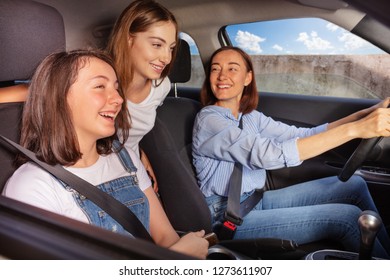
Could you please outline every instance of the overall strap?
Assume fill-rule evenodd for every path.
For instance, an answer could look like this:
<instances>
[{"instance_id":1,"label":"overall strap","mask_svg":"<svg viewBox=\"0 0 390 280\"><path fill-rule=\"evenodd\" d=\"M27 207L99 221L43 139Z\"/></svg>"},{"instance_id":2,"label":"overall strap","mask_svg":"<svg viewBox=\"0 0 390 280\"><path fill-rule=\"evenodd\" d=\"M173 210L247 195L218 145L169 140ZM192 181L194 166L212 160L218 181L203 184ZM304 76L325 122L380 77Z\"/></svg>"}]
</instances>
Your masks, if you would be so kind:
<instances>
[{"instance_id":1,"label":"overall strap","mask_svg":"<svg viewBox=\"0 0 390 280\"><path fill-rule=\"evenodd\" d=\"M112 146L113 144L113 149L117 154L120 161L122 165L131 175L135 175L137 170L126 148L122 147L122 146L118 140L114 140Z\"/></svg>"}]
</instances>

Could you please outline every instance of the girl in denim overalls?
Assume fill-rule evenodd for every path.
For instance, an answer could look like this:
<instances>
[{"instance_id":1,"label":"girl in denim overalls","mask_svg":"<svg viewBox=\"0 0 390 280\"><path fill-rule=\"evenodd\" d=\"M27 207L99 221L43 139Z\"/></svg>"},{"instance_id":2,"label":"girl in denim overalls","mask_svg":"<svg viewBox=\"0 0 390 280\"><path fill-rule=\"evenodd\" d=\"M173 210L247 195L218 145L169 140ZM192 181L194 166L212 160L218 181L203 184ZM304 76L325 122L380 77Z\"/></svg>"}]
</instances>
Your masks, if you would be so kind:
<instances>
[{"instance_id":1,"label":"girl in denim overalls","mask_svg":"<svg viewBox=\"0 0 390 280\"><path fill-rule=\"evenodd\" d=\"M142 164L133 151L128 151L122 147L127 138L130 125L128 113L111 59L103 53L96 51L76 50L76 51L56 53L49 56L39 65L32 79L22 121L21 144L37 154L38 158L50 164L60 164L71 172L113 196L131 209L150 233L156 244L200 258L206 258L208 243L203 237L204 231L190 233L180 238L172 227L151 186L150 180ZM20 166L9 180L4 190L4 195L44 209L123 234L129 234L114 220L101 209L37 166L20 157L18 161ZM118 128L122 131L121 141L115 140Z\"/></svg>"}]
</instances>

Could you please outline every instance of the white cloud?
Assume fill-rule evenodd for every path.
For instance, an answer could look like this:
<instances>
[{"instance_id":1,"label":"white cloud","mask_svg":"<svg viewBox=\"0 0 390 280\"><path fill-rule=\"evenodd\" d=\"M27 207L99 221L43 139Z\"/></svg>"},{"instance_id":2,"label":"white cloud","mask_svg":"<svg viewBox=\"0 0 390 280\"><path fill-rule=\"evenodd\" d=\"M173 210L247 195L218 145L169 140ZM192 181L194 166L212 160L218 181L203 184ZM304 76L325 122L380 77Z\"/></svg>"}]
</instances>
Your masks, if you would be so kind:
<instances>
[{"instance_id":1,"label":"white cloud","mask_svg":"<svg viewBox=\"0 0 390 280\"><path fill-rule=\"evenodd\" d=\"M262 38L258 36L247 31L243 31L239 30L236 35L235 40L238 43L238 47L242 48L243 50L247 51L252 54L257 54L262 53L262 49L261 48L260 43L266 40L265 38Z\"/></svg>"},{"instance_id":2,"label":"white cloud","mask_svg":"<svg viewBox=\"0 0 390 280\"><path fill-rule=\"evenodd\" d=\"M338 38L340 42L344 43L344 48L347 50L354 50L369 46L369 43L363 39L362 39L351 33L345 32L343 32Z\"/></svg>"},{"instance_id":3,"label":"white cloud","mask_svg":"<svg viewBox=\"0 0 390 280\"><path fill-rule=\"evenodd\" d=\"M279 46L281 45L275 44L272 48L278 51L283 51L283 47Z\"/></svg>"},{"instance_id":4,"label":"white cloud","mask_svg":"<svg viewBox=\"0 0 390 280\"><path fill-rule=\"evenodd\" d=\"M339 28L338 26L332 23L328 23L326 26L327 29L333 32L338 30Z\"/></svg>"},{"instance_id":5,"label":"white cloud","mask_svg":"<svg viewBox=\"0 0 390 280\"><path fill-rule=\"evenodd\" d=\"M297 41L299 42L303 42L303 43L308 49L309 50L320 50L333 49L333 48L332 44L328 41L323 39L318 36L317 32L313 31L312 31L310 35L309 35L305 32L300 33L298 38Z\"/></svg>"}]
</instances>

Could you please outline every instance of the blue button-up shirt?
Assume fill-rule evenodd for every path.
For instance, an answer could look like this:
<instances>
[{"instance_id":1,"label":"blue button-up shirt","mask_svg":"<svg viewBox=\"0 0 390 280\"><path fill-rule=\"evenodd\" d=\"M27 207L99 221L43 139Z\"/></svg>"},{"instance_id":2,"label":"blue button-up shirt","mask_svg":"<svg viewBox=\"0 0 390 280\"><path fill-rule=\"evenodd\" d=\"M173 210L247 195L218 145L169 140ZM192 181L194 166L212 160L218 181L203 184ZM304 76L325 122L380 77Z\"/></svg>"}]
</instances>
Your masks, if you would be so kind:
<instances>
[{"instance_id":1,"label":"blue button-up shirt","mask_svg":"<svg viewBox=\"0 0 390 280\"><path fill-rule=\"evenodd\" d=\"M297 139L310 136L326 130L327 124L312 128L299 128L276 121L255 110L248 114L240 115L237 120L229 109L218 106L207 106L198 113L195 121L193 133L193 156L199 184L201 189L205 196L218 195L227 196L227 187L236 160L243 165L242 184L241 193L247 193L256 188L261 188L265 185L266 175L265 170L294 166L301 164L296 143ZM243 118L243 129L238 128L240 117Z\"/></svg>"}]
</instances>

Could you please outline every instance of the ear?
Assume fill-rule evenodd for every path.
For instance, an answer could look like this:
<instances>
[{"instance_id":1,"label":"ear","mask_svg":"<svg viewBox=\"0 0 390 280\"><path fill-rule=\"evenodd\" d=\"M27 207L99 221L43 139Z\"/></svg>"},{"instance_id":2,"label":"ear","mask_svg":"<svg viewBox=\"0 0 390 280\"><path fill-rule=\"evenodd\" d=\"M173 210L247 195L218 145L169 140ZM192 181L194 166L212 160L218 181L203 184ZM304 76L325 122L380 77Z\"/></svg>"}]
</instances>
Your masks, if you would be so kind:
<instances>
[{"instance_id":1,"label":"ear","mask_svg":"<svg viewBox=\"0 0 390 280\"><path fill-rule=\"evenodd\" d=\"M253 73L254 72L250 71L246 74L246 76L245 80L244 85L247 86L252 82L253 77Z\"/></svg>"},{"instance_id":2,"label":"ear","mask_svg":"<svg viewBox=\"0 0 390 280\"><path fill-rule=\"evenodd\" d=\"M127 38L128 46L131 47L133 43L134 37L133 37L130 35L128 35L128 40Z\"/></svg>"}]
</instances>

